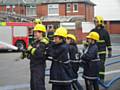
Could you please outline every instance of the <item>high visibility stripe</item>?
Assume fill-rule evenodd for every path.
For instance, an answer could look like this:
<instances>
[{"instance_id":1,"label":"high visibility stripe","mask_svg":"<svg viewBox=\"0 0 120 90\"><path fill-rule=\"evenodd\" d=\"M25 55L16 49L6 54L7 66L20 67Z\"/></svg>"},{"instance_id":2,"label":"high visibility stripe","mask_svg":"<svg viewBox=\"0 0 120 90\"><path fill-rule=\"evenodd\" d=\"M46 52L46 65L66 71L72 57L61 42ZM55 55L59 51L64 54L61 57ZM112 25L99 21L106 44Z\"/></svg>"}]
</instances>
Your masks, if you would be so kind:
<instances>
[{"instance_id":1,"label":"high visibility stripe","mask_svg":"<svg viewBox=\"0 0 120 90\"><path fill-rule=\"evenodd\" d=\"M104 75L106 73L104 72L100 72L98 73Z\"/></svg>"},{"instance_id":2,"label":"high visibility stripe","mask_svg":"<svg viewBox=\"0 0 120 90\"><path fill-rule=\"evenodd\" d=\"M111 46L107 46L107 48L111 48Z\"/></svg>"},{"instance_id":3,"label":"high visibility stripe","mask_svg":"<svg viewBox=\"0 0 120 90\"><path fill-rule=\"evenodd\" d=\"M53 37L55 35L49 35L49 37Z\"/></svg>"},{"instance_id":4,"label":"high visibility stripe","mask_svg":"<svg viewBox=\"0 0 120 90\"><path fill-rule=\"evenodd\" d=\"M74 79L70 80L62 80L64 81L56 80L50 80L50 82L54 82L61 83L71 83Z\"/></svg>"},{"instance_id":5,"label":"high visibility stripe","mask_svg":"<svg viewBox=\"0 0 120 90\"><path fill-rule=\"evenodd\" d=\"M106 41L104 40L99 40L96 42L100 43L104 43Z\"/></svg>"},{"instance_id":6,"label":"high visibility stripe","mask_svg":"<svg viewBox=\"0 0 120 90\"><path fill-rule=\"evenodd\" d=\"M102 52L98 52L98 54L106 54L106 51L100 51Z\"/></svg>"},{"instance_id":7,"label":"high visibility stripe","mask_svg":"<svg viewBox=\"0 0 120 90\"><path fill-rule=\"evenodd\" d=\"M46 57L50 60L52 60L54 58L50 56Z\"/></svg>"},{"instance_id":8,"label":"high visibility stripe","mask_svg":"<svg viewBox=\"0 0 120 90\"><path fill-rule=\"evenodd\" d=\"M101 60L99 59L96 59L92 60L92 62L99 61Z\"/></svg>"},{"instance_id":9,"label":"high visibility stripe","mask_svg":"<svg viewBox=\"0 0 120 90\"><path fill-rule=\"evenodd\" d=\"M70 60L66 61L61 63L65 63L64 64L70 63Z\"/></svg>"},{"instance_id":10,"label":"high visibility stripe","mask_svg":"<svg viewBox=\"0 0 120 90\"><path fill-rule=\"evenodd\" d=\"M46 44L48 44L50 42L46 39L48 38L44 38L40 41Z\"/></svg>"},{"instance_id":11,"label":"high visibility stripe","mask_svg":"<svg viewBox=\"0 0 120 90\"><path fill-rule=\"evenodd\" d=\"M73 63L80 63L82 61L74 60L69 60Z\"/></svg>"},{"instance_id":12,"label":"high visibility stripe","mask_svg":"<svg viewBox=\"0 0 120 90\"><path fill-rule=\"evenodd\" d=\"M35 54L36 48L32 48L31 53L33 56Z\"/></svg>"},{"instance_id":13,"label":"high visibility stripe","mask_svg":"<svg viewBox=\"0 0 120 90\"><path fill-rule=\"evenodd\" d=\"M31 49L31 45L29 45L27 49L29 52Z\"/></svg>"},{"instance_id":14,"label":"high visibility stripe","mask_svg":"<svg viewBox=\"0 0 120 90\"><path fill-rule=\"evenodd\" d=\"M88 79L97 79L99 77L91 77L84 75L82 76Z\"/></svg>"}]
</instances>

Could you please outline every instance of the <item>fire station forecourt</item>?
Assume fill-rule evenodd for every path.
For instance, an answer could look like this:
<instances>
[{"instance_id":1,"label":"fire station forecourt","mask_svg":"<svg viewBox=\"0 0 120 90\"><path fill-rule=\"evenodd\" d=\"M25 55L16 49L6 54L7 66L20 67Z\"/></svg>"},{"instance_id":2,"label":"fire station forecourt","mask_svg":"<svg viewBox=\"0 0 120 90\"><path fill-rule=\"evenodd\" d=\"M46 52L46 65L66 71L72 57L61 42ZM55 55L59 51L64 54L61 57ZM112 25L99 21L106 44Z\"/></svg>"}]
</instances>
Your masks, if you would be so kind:
<instances>
[{"instance_id":1,"label":"fire station forecourt","mask_svg":"<svg viewBox=\"0 0 120 90\"><path fill-rule=\"evenodd\" d=\"M20 53L16 53L14 52L12 53L0 53L0 90L30 90L29 84L30 80L29 64L29 60L25 59L26 60L17 61L17 62L14 60L20 56ZM107 59L106 64L105 80L106 84L105 82L106 86L110 81L119 76L120 76L120 66L119 68L120 64L119 62L120 60L120 37L119 35L113 35L112 34L111 39L113 43L112 42L113 47L112 45L113 51L113 56L116 56L118 57L112 57L114 58ZM47 61L46 78L46 90L51 90L51 84L49 84L49 70L51 62L49 61ZM120 86L120 80L118 80L112 84L107 90L114 90L120 90L119 84ZM81 67L79 71L78 74L79 72L79 77L78 79L84 88L84 90L85 90L85 86L84 81L81 76L82 76L82 71ZM105 90L104 88L100 86L100 90ZM114 63L115 64L111 64L110 66L110 63ZM116 63L113 62L118 62ZM119 55L119 56L118 56L117 55Z\"/></svg>"}]
</instances>

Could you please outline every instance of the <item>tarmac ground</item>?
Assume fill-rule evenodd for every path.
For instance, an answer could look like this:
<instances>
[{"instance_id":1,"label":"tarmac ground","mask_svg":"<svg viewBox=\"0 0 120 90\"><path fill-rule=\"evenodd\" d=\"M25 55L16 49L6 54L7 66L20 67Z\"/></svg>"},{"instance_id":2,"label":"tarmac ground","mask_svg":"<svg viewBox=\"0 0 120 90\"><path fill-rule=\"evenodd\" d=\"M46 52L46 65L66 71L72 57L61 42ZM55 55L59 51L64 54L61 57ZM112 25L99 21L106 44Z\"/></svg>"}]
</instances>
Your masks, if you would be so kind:
<instances>
[{"instance_id":1,"label":"tarmac ground","mask_svg":"<svg viewBox=\"0 0 120 90\"><path fill-rule=\"evenodd\" d=\"M20 56L20 53L16 52L18 53L12 52L8 52L6 53L0 53L0 90L30 90L30 84L29 86L30 80L30 75L29 64L29 60L25 59L26 60L16 61L14 60ZM116 78L116 77L120 77L120 42L119 35L115 36L110 36L112 37L111 39L113 43L112 42L113 47L112 45L113 52L112 50L113 54L113 58L107 58L106 63L105 81L105 86L109 86L110 87L106 89L106 88L101 87L101 84L100 86L100 90L120 90L120 80L119 80L120 78L116 81L110 85L109 85L112 80L114 81ZM46 85L46 90L51 90L51 84L49 84L49 70L47 70L46 73L46 81L45 79L46 83L45 83ZM84 79L80 76L82 76L82 70L81 67L79 71L78 74L79 72L79 77L78 79L82 86L83 86L84 90L85 90L85 86ZM51 64L51 62L49 61L47 61L47 69L49 69Z\"/></svg>"}]
</instances>

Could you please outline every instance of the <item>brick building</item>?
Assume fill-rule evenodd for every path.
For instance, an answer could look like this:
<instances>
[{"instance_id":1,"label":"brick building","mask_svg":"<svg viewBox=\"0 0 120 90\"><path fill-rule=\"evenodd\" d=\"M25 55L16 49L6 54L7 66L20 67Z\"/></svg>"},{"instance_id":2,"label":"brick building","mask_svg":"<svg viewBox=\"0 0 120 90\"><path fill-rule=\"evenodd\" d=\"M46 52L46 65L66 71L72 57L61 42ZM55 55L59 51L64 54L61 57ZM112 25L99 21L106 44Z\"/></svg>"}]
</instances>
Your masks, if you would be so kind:
<instances>
[{"instance_id":1,"label":"brick building","mask_svg":"<svg viewBox=\"0 0 120 90\"><path fill-rule=\"evenodd\" d=\"M75 34L78 38L79 42L81 40L83 36L82 32L81 23L83 21L92 21L92 20L94 16L94 5L96 5L89 0L0 0L1 1L0 6L0 11L6 12L10 12L15 14L19 14L27 16L41 18L45 25L46 25L47 29L49 29L49 27L55 29L60 26L61 23L66 22L68 23L69 22L75 23L75 28L73 29L69 29L69 32ZM2 16L3 18L3 15Z\"/></svg>"},{"instance_id":2,"label":"brick building","mask_svg":"<svg viewBox=\"0 0 120 90\"><path fill-rule=\"evenodd\" d=\"M0 0L0 11L6 12L10 12L15 14L19 14L29 16L36 16L36 2L33 0Z\"/></svg>"},{"instance_id":3,"label":"brick building","mask_svg":"<svg viewBox=\"0 0 120 90\"><path fill-rule=\"evenodd\" d=\"M72 33L76 35L78 39L78 41L81 41L82 40L84 36L82 32L81 23L81 22L86 21L92 21L92 20L94 16L94 5L96 5L89 0L44 0L43 2L39 3L39 0L37 2L37 15L38 17L42 17L42 21L46 23L48 30L50 25L50 29L52 26L54 30L55 28L60 26L62 24L60 23L67 22L65 23L70 22L74 22L75 24L75 28L73 29L69 29L69 33Z\"/></svg>"},{"instance_id":4,"label":"brick building","mask_svg":"<svg viewBox=\"0 0 120 90\"><path fill-rule=\"evenodd\" d=\"M9 12L15 13L16 14L20 14L28 16L40 17L47 16L80 16L85 17L83 18L87 21L91 21L94 15L94 4L89 0L58 0L60 1L56 0L0 0L0 11Z\"/></svg>"},{"instance_id":5,"label":"brick building","mask_svg":"<svg viewBox=\"0 0 120 90\"><path fill-rule=\"evenodd\" d=\"M83 18L87 21L91 21L94 16L94 4L89 0L44 0L43 2L39 4L39 2L36 3L38 3L37 6L37 14L39 17L44 16L80 16L85 17Z\"/></svg>"}]
</instances>

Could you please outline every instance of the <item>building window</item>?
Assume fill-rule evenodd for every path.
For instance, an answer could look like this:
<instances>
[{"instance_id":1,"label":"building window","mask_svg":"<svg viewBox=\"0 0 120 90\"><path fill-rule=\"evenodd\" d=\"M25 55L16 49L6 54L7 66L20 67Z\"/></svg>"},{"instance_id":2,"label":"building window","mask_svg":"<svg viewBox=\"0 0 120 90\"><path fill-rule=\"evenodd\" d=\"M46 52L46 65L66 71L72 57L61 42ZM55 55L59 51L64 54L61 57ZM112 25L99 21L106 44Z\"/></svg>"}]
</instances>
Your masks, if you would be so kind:
<instances>
[{"instance_id":1,"label":"building window","mask_svg":"<svg viewBox=\"0 0 120 90\"><path fill-rule=\"evenodd\" d=\"M6 11L9 12L10 12L10 6L6 6Z\"/></svg>"},{"instance_id":2,"label":"building window","mask_svg":"<svg viewBox=\"0 0 120 90\"><path fill-rule=\"evenodd\" d=\"M69 2L66 6L66 11L69 12L71 11L71 4Z\"/></svg>"},{"instance_id":3,"label":"building window","mask_svg":"<svg viewBox=\"0 0 120 90\"><path fill-rule=\"evenodd\" d=\"M14 13L16 13L15 10L15 6L12 6L12 13L16 14Z\"/></svg>"},{"instance_id":4,"label":"building window","mask_svg":"<svg viewBox=\"0 0 120 90\"><path fill-rule=\"evenodd\" d=\"M26 15L29 16L36 16L36 6L27 6L26 9Z\"/></svg>"},{"instance_id":5,"label":"building window","mask_svg":"<svg viewBox=\"0 0 120 90\"><path fill-rule=\"evenodd\" d=\"M78 12L78 3L74 3L73 6L73 12Z\"/></svg>"},{"instance_id":6,"label":"building window","mask_svg":"<svg viewBox=\"0 0 120 90\"><path fill-rule=\"evenodd\" d=\"M57 4L49 4L48 7L48 16L59 16L59 5Z\"/></svg>"}]
</instances>

